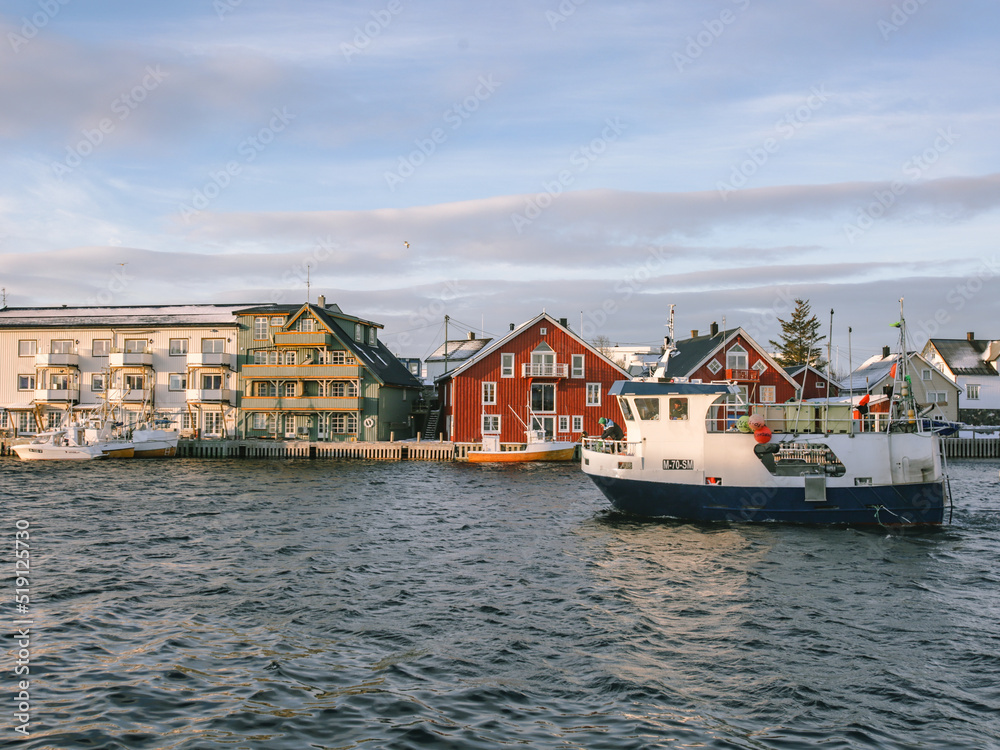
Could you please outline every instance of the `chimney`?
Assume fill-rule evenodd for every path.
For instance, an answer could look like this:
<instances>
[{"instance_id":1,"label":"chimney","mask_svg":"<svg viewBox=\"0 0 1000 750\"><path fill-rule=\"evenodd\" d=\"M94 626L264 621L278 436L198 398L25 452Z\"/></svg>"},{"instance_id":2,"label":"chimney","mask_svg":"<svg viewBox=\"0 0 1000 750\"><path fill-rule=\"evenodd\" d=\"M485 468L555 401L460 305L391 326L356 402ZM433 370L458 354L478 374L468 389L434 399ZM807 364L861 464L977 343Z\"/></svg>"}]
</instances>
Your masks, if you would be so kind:
<instances>
[{"instance_id":1,"label":"chimney","mask_svg":"<svg viewBox=\"0 0 1000 750\"><path fill-rule=\"evenodd\" d=\"M514 331L515 327L515 325L514 323L510 323L509 325L510 327L510 331Z\"/></svg>"},{"instance_id":2,"label":"chimney","mask_svg":"<svg viewBox=\"0 0 1000 750\"><path fill-rule=\"evenodd\" d=\"M475 333L472 331L470 331L468 335L468 340L472 341L475 340Z\"/></svg>"},{"instance_id":3,"label":"chimney","mask_svg":"<svg viewBox=\"0 0 1000 750\"><path fill-rule=\"evenodd\" d=\"M695 338L698 337L698 333L699 333L697 329L692 329L691 332L691 338Z\"/></svg>"},{"instance_id":4,"label":"chimney","mask_svg":"<svg viewBox=\"0 0 1000 750\"><path fill-rule=\"evenodd\" d=\"M710 328L710 335L713 336L717 335L719 331L718 323L716 322L712 322Z\"/></svg>"},{"instance_id":5,"label":"chimney","mask_svg":"<svg viewBox=\"0 0 1000 750\"><path fill-rule=\"evenodd\" d=\"M326 305L326 302L325 295L319 295L318 297L318 301L317 303L319 307L325 309Z\"/></svg>"},{"instance_id":6,"label":"chimney","mask_svg":"<svg viewBox=\"0 0 1000 750\"><path fill-rule=\"evenodd\" d=\"M884 346L882 350L882 356L884 360L890 356L890 347L888 346Z\"/></svg>"},{"instance_id":7,"label":"chimney","mask_svg":"<svg viewBox=\"0 0 1000 750\"><path fill-rule=\"evenodd\" d=\"M559 324L564 328L568 328L568 319L566 318L560 318L559 320Z\"/></svg>"},{"instance_id":8,"label":"chimney","mask_svg":"<svg viewBox=\"0 0 1000 750\"><path fill-rule=\"evenodd\" d=\"M975 339L975 337L974 332L967 332L967 340L971 342Z\"/></svg>"}]
</instances>

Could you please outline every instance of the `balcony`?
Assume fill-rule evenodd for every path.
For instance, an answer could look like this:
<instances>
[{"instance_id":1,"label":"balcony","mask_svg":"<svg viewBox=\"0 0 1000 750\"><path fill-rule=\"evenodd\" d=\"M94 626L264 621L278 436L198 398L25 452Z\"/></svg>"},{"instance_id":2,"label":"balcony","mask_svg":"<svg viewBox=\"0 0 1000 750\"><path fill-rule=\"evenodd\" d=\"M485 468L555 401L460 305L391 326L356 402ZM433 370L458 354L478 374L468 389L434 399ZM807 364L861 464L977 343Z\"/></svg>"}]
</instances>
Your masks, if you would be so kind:
<instances>
[{"instance_id":1,"label":"balcony","mask_svg":"<svg viewBox=\"0 0 1000 750\"><path fill-rule=\"evenodd\" d=\"M250 397L244 396L241 401L241 407L245 410L302 411L333 410L347 410L356 411L361 409L361 397L322 397L316 396L294 397Z\"/></svg>"},{"instance_id":2,"label":"balcony","mask_svg":"<svg viewBox=\"0 0 1000 750\"><path fill-rule=\"evenodd\" d=\"M207 403L232 403L232 389L189 389L186 389L186 398L188 402Z\"/></svg>"},{"instance_id":3,"label":"balcony","mask_svg":"<svg viewBox=\"0 0 1000 750\"><path fill-rule=\"evenodd\" d=\"M564 363L522 363L522 377L561 378L566 378L568 375L568 364Z\"/></svg>"},{"instance_id":4,"label":"balcony","mask_svg":"<svg viewBox=\"0 0 1000 750\"><path fill-rule=\"evenodd\" d=\"M40 389L36 388L34 392L34 398L35 402L61 403L78 402L80 394L79 388L55 389Z\"/></svg>"},{"instance_id":5,"label":"balcony","mask_svg":"<svg viewBox=\"0 0 1000 750\"><path fill-rule=\"evenodd\" d=\"M332 334L325 331L306 332L296 331L280 331L274 333L274 342L276 347L307 347L328 348L332 346L334 342Z\"/></svg>"},{"instance_id":6,"label":"balcony","mask_svg":"<svg viewBox=\"0 0 1000 750\"><path fill-rule=\"evenodd\" d=\"M725 374L726 380L738 382L756 383L759 382L760 373L756 370L752 369L726 369Z\"/></svg>"},{"instance_id":7,"label":"balcony","mask_svg":"<svg viewBox=\"0 0 1000 750\"><path fill-rule=\"evenodd\" d=\"M117 368L129 366L143 366L152 367L153 357L152 352L132 352L112 351L109 355L109 366L113 368Z\"/></svg>"},{"instance_id":8,"label":"balcony","mask_svg":"<svg viewBox=\"0 0 1000 750\"><path fill-rule=\"evenodd\" d=\"M361 367L357 364L343 364L339 365L325 364L306 364L302 365L244 365L242 369L242 375L244 379L308 379L312 380L321 379L350 378L356 379L361 377Z\"/></svg>"},{"instance_id":9,"label":"balcony","mask_svg":"<svg viewBox=\"0 0 1000 750\"><path fill-rule=\"evenodd\" d=\"M79 355L74 352L72 353L38 353L35 357L35 367L79 367Z\"/></svg>"},{"instance_id":10,"label":"balcony","mask_svg":"<svg viewBox=\"0 0 1000 750\"><path fill-rule=\"evenodd\" d=\"M190 367L225 367L233 370L233 360L235 355L224 352L192 352L187 355L187 365Z\"/></svg>"}]
</instances>

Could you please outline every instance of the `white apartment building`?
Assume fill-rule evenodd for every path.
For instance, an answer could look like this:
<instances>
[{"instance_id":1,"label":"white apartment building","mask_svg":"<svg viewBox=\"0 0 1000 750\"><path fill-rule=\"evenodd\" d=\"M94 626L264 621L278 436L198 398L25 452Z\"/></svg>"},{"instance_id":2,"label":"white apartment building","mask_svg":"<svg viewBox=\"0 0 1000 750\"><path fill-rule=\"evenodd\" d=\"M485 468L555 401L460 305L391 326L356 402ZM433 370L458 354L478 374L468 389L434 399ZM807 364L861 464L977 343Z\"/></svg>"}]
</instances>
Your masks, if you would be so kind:
<instances>
[{"instance_id":1,"label":"white apartment building","mask_svg":"<svg viewBox=\"0 0 1000 750\"><path fill-rule=\"evenodd\" d=\"M249 306L245 303L238 305L209 304L152 306L0 308L0 432L9 435L29 434L58 426L67 415L110 404L125 423L135 423L153 416L168 420L185 435L219 436L235 434L238 393L238 323L233 311Z\"/></svg>"}]
</instances>

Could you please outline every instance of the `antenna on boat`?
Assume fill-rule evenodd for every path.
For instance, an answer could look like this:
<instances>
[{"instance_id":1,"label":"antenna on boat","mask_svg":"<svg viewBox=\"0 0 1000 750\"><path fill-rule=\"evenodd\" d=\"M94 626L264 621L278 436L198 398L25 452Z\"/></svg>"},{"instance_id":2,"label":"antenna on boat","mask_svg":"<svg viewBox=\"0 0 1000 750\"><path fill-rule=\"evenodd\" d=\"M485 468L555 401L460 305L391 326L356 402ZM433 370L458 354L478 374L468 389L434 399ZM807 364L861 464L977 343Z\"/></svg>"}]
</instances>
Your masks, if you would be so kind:
<instances>
[{"instance_id":1,"label":"antenna on boat","mask_svg":"<svg viewBox=\"0 0 1000 750\"><path fill-rule=\"evenodd\" d=\"M826 411L824 419L824 431L828 432L829 409L830 391L830 374L832 367L832 340L833 328L834 308L830 309L830 321L828 341L827 381L826 394Z\"/></svg>"},{"instance_id":2,"label":"antenna on boat","mask_svg":"<svg viewBox=\"0 0 1000 750\"><path fill-rule=\"evenodd\" d=\"M663 352L655 369L652 374L652 378L665 378L669 359L677 350L675 345L674 332L674 304L670 304L668 320L667 324L668 332L663 341Z\"/></svg>"}]
</instances>

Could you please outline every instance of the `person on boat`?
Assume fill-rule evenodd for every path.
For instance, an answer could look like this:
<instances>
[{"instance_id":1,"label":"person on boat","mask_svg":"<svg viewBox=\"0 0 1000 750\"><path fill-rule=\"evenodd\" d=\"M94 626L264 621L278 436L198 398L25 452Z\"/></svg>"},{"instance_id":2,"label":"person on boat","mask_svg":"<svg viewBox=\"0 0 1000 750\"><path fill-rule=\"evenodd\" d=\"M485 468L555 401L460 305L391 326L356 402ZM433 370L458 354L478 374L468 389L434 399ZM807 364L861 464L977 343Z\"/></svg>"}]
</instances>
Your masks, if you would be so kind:
<instances>
[{"instance_id":1,"label":"person on boat","mask_svg":"<svg viewBox=\"0 0 1000 750\"><path fill-rule=\"evenodd\" d=\"M602 426L603 430L601 437L603 439L616 440L620 440L624 439L624 434L620 426L619 426L612 420L602 417L597 421Z\"/></svg>"}]
</instances>

